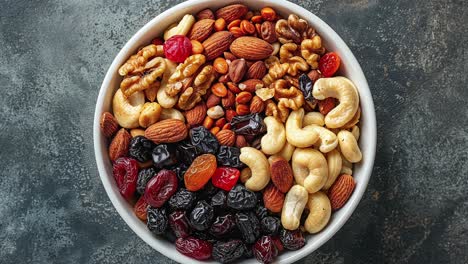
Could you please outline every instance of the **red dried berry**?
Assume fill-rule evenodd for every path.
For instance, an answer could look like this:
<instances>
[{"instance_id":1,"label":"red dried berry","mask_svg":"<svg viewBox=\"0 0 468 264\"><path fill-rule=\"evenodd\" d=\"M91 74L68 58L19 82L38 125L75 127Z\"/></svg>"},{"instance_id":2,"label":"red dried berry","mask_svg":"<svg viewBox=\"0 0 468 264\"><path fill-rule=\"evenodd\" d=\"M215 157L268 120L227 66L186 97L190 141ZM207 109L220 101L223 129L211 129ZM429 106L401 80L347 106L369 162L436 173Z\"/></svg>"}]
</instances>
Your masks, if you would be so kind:
<instances>
[{"instance_id":1,"label":"red dried berry","mask_svg":"<svg viewBox=\"0 0 468 264\"><path fill-rule=\"evenodd\" d=\"M220 188L224 190L229 191L234 187L238 180L240 176L240 172L238 169L227 167L220 167L218 168L217 168L213 176L212 177L212 182L214 186Z\"/></svg>"},{"instance_id":2,"label":"red dried berry","mask_svg":"<svg viewBox=\"0 0 468 264\"><path fill-rule=\"evenodd\" d=\"M162 45L164 44L164 40L163 39L158 37L158 38L153 39L151 43L155 45Z\"/></svg>"},{"instance_id":3,"label":"red dried berry","mask_svg":"<svg viewBox=\"0 0 468 264\"><path fill-rule=\"evenodd\" d=\"M147 209L148 205L144 199L144 197L140 197L134 207L134 212L137 217L141 220L145 222L147 221Z\"/></svg>"},{"instance_id":4,"label":"red dried berry","mask_svg":"<svg viewBox=\"0 0 468 264\"><path fill-rule=\"evenodd\" d=\"M136 190L136 186L138 175L138 162L131 158L125 157L121 157L114 162L113 167L113 175L118 187L121 194L124 197L128 200L130 200L134 194Z\"/></svg>"},{"instance_id":5,"label":"red dried berry","mask_svg":"<svg viewBox=\"0 0 468 264\"><path fill-rule=\"evenodd\" d=\"M153 207L160 208L177 190L178 182L176 174L172 171L163 169L150 180L147 184L144 194L144 198L147 203Z\"/></svg>"},{"instance_id":6,"label":"red dried berry","mask_svg":"<svg viewBox=\"0 0 468 264\"><path fill-rule=\"evenodd\" d=\"M181 35L175 35L168 39L164 44L164 51L166 58L172 61L180 63L184 62L186 58L192 54L192 45L190 39L185 36Z\"/></svg>"},{"instance_id":7,"label":"red dried berry","mask_svg":"<svg viewBox=\"0 0 468 264\"><path fill-rule=\"evenodd\" d=\"M175 243L177 250L181 253L192 258L199 260L205 260L210 258L212 254L212 244L204 240L198 239L193 237L185 238L178 238Z\"/></svg>"},{"instance_id":8,"label":"red dried berry","mask_svg":"<svg viewBox=\"0 0 468 264\"><path fill-rule=\"evenodd\" d=\"M273 261L274 259L278 254L278 250L273 239L269 236L262 236L255 244L253 247L253 253L256 258L259 262L265 263L269 263Z\"/></svg>"},{"instance_id":9,"label":"red dried berry","mask_svg":"<svg viewBox=\"0 0 468 264\"><path fill-rule=\"evenodd\" d=\"M188 219L185 211L174 211L176 212L172 212L169 216L169 224L172 230L177 238L181 237L182 238L188 237L190 234L190 227Z\"/></svg>"},{"instance_id":10,"label":"red dried berry","mask_svg":"<svg viewBox=\"0 0 468 264\"><path fill-rule=\"evenodd\" d=\"M340 67L340 57L334 52L329 52L320 58L319 63L319 69L323 76L326 77L332 77Z\"/></svg>"}]
</instances>

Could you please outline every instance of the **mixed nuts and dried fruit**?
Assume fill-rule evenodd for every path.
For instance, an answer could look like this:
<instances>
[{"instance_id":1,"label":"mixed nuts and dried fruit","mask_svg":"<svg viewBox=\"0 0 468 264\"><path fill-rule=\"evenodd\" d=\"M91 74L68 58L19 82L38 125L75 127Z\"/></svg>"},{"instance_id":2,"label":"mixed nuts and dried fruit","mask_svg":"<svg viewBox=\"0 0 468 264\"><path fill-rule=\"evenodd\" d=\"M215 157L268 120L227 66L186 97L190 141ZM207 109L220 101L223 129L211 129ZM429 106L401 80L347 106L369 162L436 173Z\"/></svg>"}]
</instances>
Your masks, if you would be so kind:
<instances>
[{"instance_id":1,"label":"mixed nuts and dried fruit","mask_svg":"<svg viewBox=\"0 0 468 264\"><path fill-rule=\"evenodd\" d=\"M188 14L145 47L129 58L118 70L123 79L113 98L113 113L106 112L102 115L101 124L103 135L110 139L109 156L113 164L113 174L120 192L134 207L135 215L146 223L150 231L175 243L176 249L183 254L199 260L212 259L224 263L255 256L259 262L270 263L282 250L298 250L306 244L305 233L316 234L326 226L333 211L342 208L353 192L355 184L352 174L353 163L361 162L362 156L358 145L360 116L359 95L355 86L347 77L335 76L340 66L340 56L322 46L321 37L307 21L293 14L283 18L268 6L258 11L241 4L234 4L215 10L205 9L194 15Z\"/></svg>"}]
</instances>

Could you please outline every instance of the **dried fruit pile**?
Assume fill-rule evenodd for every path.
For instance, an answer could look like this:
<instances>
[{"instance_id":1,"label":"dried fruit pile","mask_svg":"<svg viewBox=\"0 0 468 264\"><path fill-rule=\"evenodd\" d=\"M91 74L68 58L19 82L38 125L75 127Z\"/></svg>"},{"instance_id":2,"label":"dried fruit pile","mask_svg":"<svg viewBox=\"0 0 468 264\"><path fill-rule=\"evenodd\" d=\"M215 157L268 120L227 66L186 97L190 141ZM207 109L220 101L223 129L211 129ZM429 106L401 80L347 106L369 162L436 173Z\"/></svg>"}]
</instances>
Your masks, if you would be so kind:
<instances>
[{"instance_id":1,"label":"dried fruit pile","mask_svg":"<svg viewBox=\"0 0 468 264\"><path fill-rule=\"evenodd\" d=\"M361 162L362 156L358 144L360 111L358 90L349 79L336 75L340 67L340 56L334 52L328 52L322 44L321 37L308 22L292 14L284 19L268 6L255 12L240 3L215 10L205 9L195 15L187 14L176 24L166 30L163 37L154 39L151 44L142 48L119 68L119 73L123 79L113 99L113 113L106 112L102 115L101 128L104 135L110 139L109 156L113 164L113 173L120 192L134 207L136 216L146 222L149 230L172 241L179 252L198 260L211 259L224 263L255 256L259 262L270 263L282 250L298 250L306 244L305 232L312 234L319 232L328 224L332 211L342 208L353 192L355 184L352 174L353 163Z\"/></svg>"}]
</instances>

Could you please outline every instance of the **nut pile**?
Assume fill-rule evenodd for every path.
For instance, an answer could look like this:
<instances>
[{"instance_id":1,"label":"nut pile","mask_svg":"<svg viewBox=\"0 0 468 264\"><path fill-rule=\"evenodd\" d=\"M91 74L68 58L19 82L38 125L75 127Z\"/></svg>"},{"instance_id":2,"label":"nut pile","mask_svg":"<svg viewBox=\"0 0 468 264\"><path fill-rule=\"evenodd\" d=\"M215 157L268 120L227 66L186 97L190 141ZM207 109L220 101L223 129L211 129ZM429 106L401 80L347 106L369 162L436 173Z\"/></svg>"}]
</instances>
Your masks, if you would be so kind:
<instances>
[{"instance_id":1,"label":"nut pile","mask_svg":"<svg viewBox=\"0 0 468 264\"><path fill-rule=\"evenodd\" d=\"M321 231L329 222L332 212L344 206L354 190L355 182L352 176L353 163L361 162L362 155L358 145L360 116L359 95L356 87L349 79L335 75L340 66L340 57L335 52L327 52L319 35L309 23L293 14L283 18L268 6L258 11L241 4L234 4L215 10L205 9L194 15L188 14L127 60L118 71L123 79L113 99L113 113L106 112L102 115L101 124L103 135L110 139L109 156L113 164L113 174L120 192L134 207L136 216L146 222L149 230L172 241L179 252L199 260L212 259L224 263L254 256L259 262L270 263L282 250L298 250L306 244L305 233L314 234Z\"/></svg>"}]
</instances>

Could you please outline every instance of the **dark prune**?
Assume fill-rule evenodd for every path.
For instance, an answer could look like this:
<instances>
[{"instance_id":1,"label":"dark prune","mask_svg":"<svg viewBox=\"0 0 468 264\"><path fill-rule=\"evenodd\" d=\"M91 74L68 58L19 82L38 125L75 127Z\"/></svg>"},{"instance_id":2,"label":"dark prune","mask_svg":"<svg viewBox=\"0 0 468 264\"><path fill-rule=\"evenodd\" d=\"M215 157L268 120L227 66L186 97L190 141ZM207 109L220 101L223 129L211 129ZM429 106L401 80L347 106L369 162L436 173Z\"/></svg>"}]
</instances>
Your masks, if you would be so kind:
<instances>
[{"instance_id":1,"label":"dark prune","mask_svg":"<svg viewBox=\"0 0 468 264\"><path fill-rule=\"evenodd\" d=\"M222 146L220 146L217 156L217 161L219 166L224 166L231 167L239 169L243 168L245 165L241 162L239 158L240 154L240 149L236 147Z\"/></svg>"},{"instance_id":2,"label":"dark prune","mask_svg":"<svg viewBox=\"0 0 468 264\"><path fill-rule=\"evenodd\" d=\"M219 147L219 143L215 136L207 129L203 126L198 126L200 127L192 128L190 131L190 137L192 145L198 150L198 152L205 154L216 154L216 151L217 153Z\"/></svg>"},{"instance_id":3,"label":"dark prune","mask_svg":"<svg viewBox=\"0 0 468 264\"><path fill-rule=\"evenodd\" d=\"M169 199L168 203L171 210L183 210L187 211L191 209L194 205L196 201L197 197L197 193L189 191L185 188L181 188Z\"/></svg>"},{"instance_id":4,"label":"dark prune","mask_svg":"<svg viewBox=\"0 0 468 264\"><path fill-rule=\"evenodd\" d=\"M234 209L239 210L245 210L253 208L257 205L257 197L255 193L249 190L247 190L245 186L240 184L238 184L230 191L229 191L227 199L227 206Z\"/></svg>"},{"instance_id":5,"label":"dark prune","mask_svg":"<svg viewBox=\"0 0 468 264\"><path fill-rule=\"evenodd\" d=\"M197 149L190 141L191 140L185 140L183 141L178 143L176 147L177 151L177 158L180 162L189 166L198 155L204 154Z\"/></svg>"},{"instance_id":6,"label":"dark prune","mask_svg":"<svg viewBox=\"0 0 468 264\"><path fill-rule=\"evenodd\" d=\"M202 197L205 199L209 200L220 190L213 186L212 182L210 181L205 184L205 186L197 193L200 193L201 197Z\"/></svg>"},{"instance_id":7,"label":"dark prune","mask_svg":"<svg viewBox=\"0 0 468 264\"><path fill-rule=\"evenodd\" d=\"M236 225L234 216L230 214L225 214L227 215L217 216L215 220L210 228L210 234L211 234L217 237L222 237L228 234L232 231L233 231Z\"/></svg>"},{"instance_id":8,"label":"dark prune","mask_svg":"<svg viewBox=\"0 0 468 264\"><path fill-rule=\"evenodd\" d=\"M226 205L227 196L225 192L223 191L218 191L211 199L211 206L213 207L214 211L218 213L225 209Z\"/></svg>"},{"instance_id":9,"label":"dark prune","mask_svg":"<svg viewBox=\"0 0 468 264\"><path fill-rule=\"evenodd\" d=\"M258 261L264 263L271 263L278 254L278 251L275 244L273 240L270 236L262 236L255 244L253 247L253 252L255 256Z\"/></svg>"},{"instance_id":10,"label":"dark prune","mask_svg":"<svg viewBox=\"0 0 468 264\"><path fill-rule=\"evenodd\" d=\"M195 231L193 232L192 233L192 237L193 237L210 242L211 243L216 243L218 241L215 237L208 233L204 231Z\"/></svg>"},{"instance_id":11,"label":"dark prune","mask_svg":"<svg viewBox=\"0 0 468 264\"><path fill-rule=\"evenodd\" d=\"M209 228L213 220L214 214L213 207L210 205L205 201L199 201L191 212L189 218L190 223L193 228L199 231L203 231Z\"/></svg>"},{"instance_id":12,"label":"dark prune","mask_svg":"<svg viewBox=\"0 0 468 264\"><path fill-rule=\"evenodd\" d=\"M129 156L135 159L140 162L145 162L151 159L151 154L152 150L154 147L154 143L143 136L136 136L130 141L129 152Z\"/></svg>"},{"instance_id":13,"label":"dark prune","mask_svg":"<svg viewBox=\"0 0 468 264\"><path fill-rule=\"evenodd\" d=\"M277 235L280 229L281 223L280 219L276 217L271 216L267 216L260 221L261 223L261 229L263 234L266 235L273 235L271 236Z\"/></svg>"},{"instance_id":14,"label":"dark prune","mask_svg":"<svg viewBox=\"0 0 468 264\"><path fill-rule=\"evenodd\" d=\"M312 101L313 99L312 92L313 86L313 82L309 77L307 74L303 74L299 77L298 82L299 80L299 87L304 96L304 99L308 101Z\"/></svg>"},{"instance_id":15,"label":"dark prune","mask_svg":"<svg viewBox=\"0 0 468 264\"><path fill-rule=\"evenodd\" d=\"M175 245L177 250L181 253L192 258L199 260L205 260L210 258L212 254L212 244L207 241L192 237L186 238L177 238Z\"/></svg>"},{"instance_id":16,"label":"dark prune","mask_svg":"<svg viewBox=\"0 0 468 264\"><path fill-rule=\"evenodd\" d=\"M172 212L169 216L169 224L174 233L177 238L182 237L184 238L189 236L191 231L190 227L185 211L174 211L176 212Z\"/></svg>"},{"instance_id":17,"label":"dark prune","mask_svg":"<svg viewBox=\"0 0 468 264\"><path fill-rule=\"evenodd\" d=\"M144 169L143 169L138 173L138 177L136 191L141 195L143 195L144 192L147 184L150 179L156 175L156 170L152 167Z\"/></svg>"},{"instance_id":18,"label":"dark prune","mask_svg":"<svg viewBox=\"0 0 468 264\"><path fill-rule=\"evenodd\" d=\"M113 165L113 175L120 192L122 196L128 200L132 198L136 190L137 181L138 177L138 164L136 160L131 158L125 157L121 157L116 160Z\"/></svg>"},{"instance_id":19,"label":"dark prune","mask_svg":"<svg viewBox=\"0 0 468 264\"><path fill-rule=\"evenodd\" d=\"M155 167L160 169L164 167L168 167L173 165L177 163L176 150L174 146L169 144L160 144L155 147L152 152L152 156L153 162Z\"/></svg>"},{"instance_id":20,"label":"dark prune","mask_svg":"<svg viewBox=\"0 0 468 264\"><path fill-rule=\"evenodd\" d=\"M245 248L243 242L240 240L230 240L226 242L218 242L214 244L213 249L212 256L214 260L223 263L227 263L232 262L240 258L244 255Z\"/></svg>"},{"instance_id":21,"label":"dark prune","mask_svg":"<svg viewBox=\"0 0 468 264\"><path fill-rule=\"evenodd\" d=\"M258 220L256 216L253 212L238 212L240 213L236 213L236 224L245 242L251 244L249 243L254 243L256 240L260 235L260 225Z\"/></svg>"},{"instance_id":22,"label":"dark prune","mask_svg":"<svg viewBox=\"0 0 468 264\"><path fill-rule=\"evenodd\" d=\"M231 124L233 130L236 134L254 136L265 133L266 131L266 126L261 115L257 113L241 116L236 116L232 119Z\"/></svg>"},{"instance_id":23,"label":"dark prune","mask_svg":"<svg viewBox=\"0 0 468 264\"><path fill-rule=\"evenodd\" d=\"M149 230L153 233L157 235L161 235L164 234L168 226L168 220L165 208L160 208L148 207L147 212L147 226Z\"/></svg>"},{"instance_id":24,"label":"dark prune","mask_svg":"<svg viewBox=\"0 0 468 264\"><path fill-rule=\"evenodd\" d=\"M146 202L150 205L154 207L161 207L166 201L170 199L173 194L177 191L178 183L177 178L174 172L167 170L163 169L156 174L147 184L145 189L144 198Z\"/></svg>"},{"instance_id":25,"label":"dark prune","mask_svg":"<svg viewBox=\"0 0 468 264\"><path fill-rule=\"evenodd\" d=\"M281 242L286 249L293 250L297 250L301 248L305 245L305 239L301 230L297 229L293 231L282 229L280 233L280 238Z\"/></svg>"},{"instance_id":26,"label":"dark prune","mask_svg":"<svg viewBox=\"0 0 468 264\"><path fill-rule=\"evenodd\" d=\"M258 206L255 211L257 216L260 220L268 216L268 210L263 206Z\"/></svg>"},{"instance_id":27,"label":"dark prune","mask_svg":"<svg viewBox=\"0 0 468 264\"><path fill-rule=\"evenodd\" d=\"M179 182L180 186L185 186L184 183L184 175L187 169L188 169L188 165L187 165L183 163L179 163L172 166L168 167L168 169L173 171L175 172Z\"/></svg>"}]
</instances>

